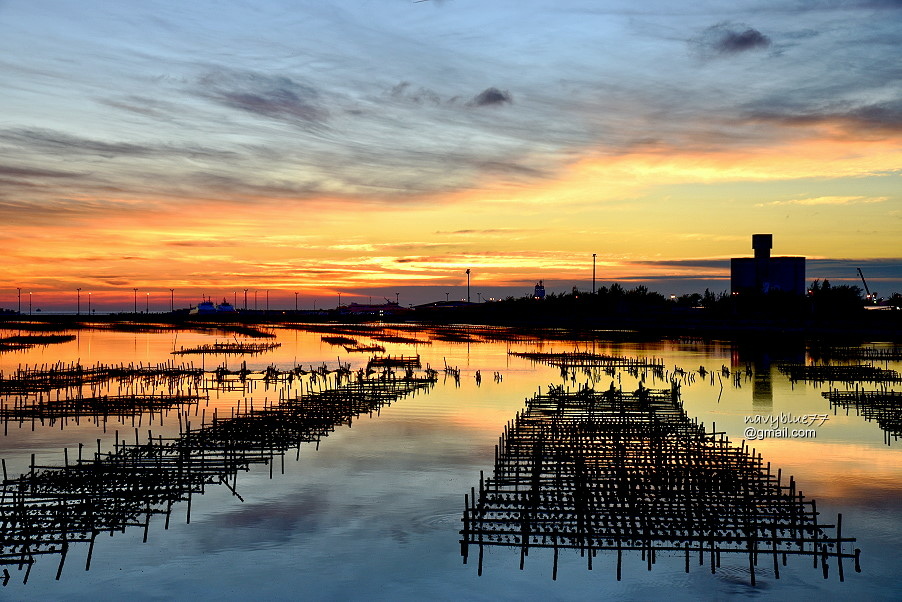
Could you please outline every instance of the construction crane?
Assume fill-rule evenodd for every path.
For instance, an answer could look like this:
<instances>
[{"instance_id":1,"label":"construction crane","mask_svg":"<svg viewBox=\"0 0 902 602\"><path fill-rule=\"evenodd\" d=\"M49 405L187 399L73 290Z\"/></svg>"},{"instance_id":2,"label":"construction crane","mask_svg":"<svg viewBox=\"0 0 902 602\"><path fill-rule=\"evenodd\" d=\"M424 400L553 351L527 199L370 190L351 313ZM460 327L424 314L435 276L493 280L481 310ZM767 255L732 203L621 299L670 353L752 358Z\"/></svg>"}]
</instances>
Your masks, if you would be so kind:
<instances>
[{"instance_id":1,"label":"construction crane","mask_svg":"<svg viewBox=\"0 0 902 602\"><path fill-rule=\"evenodd\" d=\"M861 269L857 268L858 273L863 284L866 292L866 299L868 303L876 303L877 295L876 290L872 295L870 291Z\"/></svg>"}]
</instances>

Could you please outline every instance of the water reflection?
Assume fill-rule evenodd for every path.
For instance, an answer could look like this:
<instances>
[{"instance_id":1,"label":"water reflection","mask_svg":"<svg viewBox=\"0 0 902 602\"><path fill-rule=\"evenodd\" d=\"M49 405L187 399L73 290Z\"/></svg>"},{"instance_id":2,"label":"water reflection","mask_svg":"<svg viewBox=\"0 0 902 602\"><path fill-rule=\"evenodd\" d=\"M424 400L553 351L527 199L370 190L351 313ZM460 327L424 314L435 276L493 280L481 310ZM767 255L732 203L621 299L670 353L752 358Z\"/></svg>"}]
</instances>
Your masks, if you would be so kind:
<instances>
[{"instance_id":1,"label":"water reflection","mask_svg":"<svg viewBox=\"0 0 902 602\"><path fill-rule=\"evenodd\" d=\"M577 549L590 568L598 551L617 551L617 579L621 578L623 552L640 552L650 571L658 552L679 552L685 556L685 570L688 574L692 557L716 570L723 552L747 554L752 586L759 561L768 563L777 579L789 556L808 556L827 578L831 562L843 581L843 560L852 560L857 572L859 552L841 532L841 514L835 526L819 523L815 502L797 492L794 478L784 480L780 471L773 475L770 464L744 446L735 448L722 433L708 433L683 411L676 384L669 390L640 389L630 395L612 386L604 393L585 388L572 392L556 387L529 400L526 409L507 425L497 448L493 477L481 481L466 499L460 550L466 564L472 546L477 547L480 576L485 546L506 546L519 548L521 570L531 548L551 548L554 552L553 576L556 580L559 549Z\"/></svg>"},{"instance_id":2,"label":"water reflection","mask_svg":"<svg viewBox=\"0 0 902 602\"><path fill-rule=\"evenodd\" d=\"M870 421L875 421L885 433L885 442L888 446L892 440L897 440L902 437L902 392L897 392L885 390L865 390L857 388L853 391L843 391L835 390L821 394L829 400L831 409L843 408L847 410L854 409L856 414Z\"/></svg>"},{"instance_id":3,"label":"water reflection","mask_svg":"<svg viewBox=\"0 0 902 602\"><path fill-rule=\"evenodd\" d=\"M1 538L13 577L6 593L20 599L94 599L99 587L127 600L210 588L210 596L290 598L303 591L316 598L441 599L450 591L467 598L597 599L599 584L617 598L714 597L768 590L784 598L849 592L850 584L839 584L836 548L827 548L831 580L822 580L822 551L815 572L792 559L791 526L777 529L779 582L773 582L772 534L757 526L757 506L743 505L746 493L764 496L772 525L782 525L778 508L795 509L800 537L841 539L822 516L812 523L813 503L789 495L790 484L780 471L768 478L764 460L741 460L743 446L724 445L733 468L708 459L719 454L720 435L675 452L685 418L654 411L663 429L640 438L635 415L621 430L621 449L592 444L582 461L556 453L554 439L544 439L537 512L520 499L504 508L533 522L527 553L541 547L541 528L557 529L559 551L570 536L577 551L583 528L583 559L574 549L563 554L558 581L548 580L554 544L527 559L528 572L497 570L496 559L508 557L513 565L522 544L481 542L487 551L485 577L476 576L477 532L470 536L468 567L461 565L458 547L461 499L481 470L491 470L497 434L539 385L601 383L629 390L681 383L686 414L712 421L738 443L749 418L827 412L821 382L791 381L776 369L785 364L825 363L800 344L752 345L700 339L652 340L629 333L572 333L457 326L449 328L375 325L267 326L282 346L248 358L207 357L199 383L176 386L147 376L99 382L93 376L66 388L1 393L11 423L23 423L2 440L10 477L2 493L1 517L14 516L17 487L29 493L24 506L49 506ZM852 414L832 417L814 439L755 441L766 459L796 475L831 520L843 511L843 527L864 551L866 578L847 579L864 598L890 597L899 589L893 562L902 544L901 449L881 446L878 427ZM303 436L282 433L302 426L277 416L246 418L295 398L334 388L338 370L354 380L374 357L414 359L445 374L432 391L334 434L318 447L329 421ZM64 365L58 362L133 362L144 371L171 357L172 350L211 343L222 332L198 327L174 332L171 327L126 334L84 329L77 342L0 354L0 368L10 377L18 364ZM140 427L138 439L126 426L128 444L77 416L46 413L59 400L186 394L199 395L200 401L173 407L171 419L123 403L120 423ZM586 542L591 529L612 531L620 520L623 582L582 569L602 547ZM757 537L757 590L749 590L748 551L738 543L705 540L708 516L735 503L725 537L750 533ZM110 497L92 510L97 524L72 513L89 531L47 531L54 501L75 506L93 493ZM616 365L594 357L583 366L551 365L514 355L519 352L588 353L630 360ZM191 499L191 528L178 527L136 549L143 531L170 518L170 499L180 514ZM517 481L506 488L528 499L533 453L524 449ZM94 527L129 532L90 549ZM31 490L29 458L35 452L34 471L49 483L45 492ZM584 441L617 437L587 430L570 435L575 449ZM51 578L64 556L60 546L74 547L61 584ZM120 473L130 460L147 476L130 481ZM688 532L691 564L703 560L705 569L683 573ZM268 481L266 473L288 455L284 477ZM846 576L853 572L849 539L842 543ZM665 404L663 393L647 393L646 410ZM91 551L94 567L88 572L71 570ZM599 557L614 569L617 540ZM322 334L354 338L354 347L323 340ZM577 424L577 409L568 401L560 415ZM614 471L616 452L633 468L621 474ZM44 403L44 423L23 416ZM658 529L678 538L665 553ZM196 437L192 432L209 429L215 411L216 420L231 422ZM884 361L882 356L868 359L830 358L833 363ZM741 487L730 486L732 473L749 474ZM664 450L660 471L652 458L654 444ZM656 570L630 571L640 557ZM683 498L669 489L697 487ZM679 522L690 512L701 512L699 520ZM91 470L112 480L107 490ZM74 489L64 489L66 464ZM642 406L631 394L622 403ZM551 525L568 512L564 527ZM372 335L395 338L377 344ZM233 568L252 565L252 575ZM597 498L600 491L620 506ZM587 509L576 513L574 497ZM98 462L98 469L73 467ZM116 507L129 516L114 518Z\"/></svg>"},{"instance_id":4,"label":"water reflection","mask_svg":"<svg viewBox=\"0 0 902 602\"><path fill-rule=\"evenodd\" d=\"M210 424L202 417L200 428L192 428L187 414L178 437L166 438L148 433L144 444L136 427L134 444L121 440L117 430L114 452L102 453L99 440L96 452L87 452L81 443L73 463L66 452L63 466L38 466L33 455L28 473L10 479L3 461L4 476L0 497L0 565L4 565L4 586L10 577L8 566L23 570L26 583L33 565L40 556L59 555L58 580L71 544L90 543L85 568L89 568L97 534L123 532L129 527L143 527L146 542L151 516L164 516L167 528L174 503L188 501L188 522L192 496L203 493L207 485L224 484L238 499L237 474L255 463L269 464L271 473L275 459L294 447L300 452L301 443L317 443L339 425L349 424L355 416L371 413L400 398L434 385L435 373L420 377L385 370L371 378L359 374L355 381L346 373L341 384L270 404L221 417L214 412ZM89 410L84 404L73 401L59 406Z\"/></svg>"}]
</instances>

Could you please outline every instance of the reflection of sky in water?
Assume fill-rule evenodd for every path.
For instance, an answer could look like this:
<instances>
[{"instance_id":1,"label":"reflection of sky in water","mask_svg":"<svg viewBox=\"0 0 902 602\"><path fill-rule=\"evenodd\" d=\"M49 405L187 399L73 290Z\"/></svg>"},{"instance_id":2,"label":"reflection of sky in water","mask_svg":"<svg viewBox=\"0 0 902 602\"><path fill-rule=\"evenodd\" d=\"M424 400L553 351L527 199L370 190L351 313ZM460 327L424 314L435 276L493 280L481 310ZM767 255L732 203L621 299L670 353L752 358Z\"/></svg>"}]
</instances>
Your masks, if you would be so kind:
<instances>
[{"instance_id":1,"label":"reflection of sky in water","mask_svg":"<svg viewBox=\"0 0 902 602\"><path fill-rule=\"evenodd\" d=\"M842 511L844 534L858 538L864 572L859 576L847 568L846 583L824 579L803 559L791 559L778 582L763 574L755 591L749 588L745 558L725 555L716 575L697 565L686 575L680 558L661 555L650 573L638 557L624 556L624 581L614 580L615 559L600 553L591 572L576 552L562 552L558 580L552 582L550 556L531 550L524 572L518 571L518 552L502 548L486 551L484 576L477 578L474 564L462 565L457 541L464 494L478 483L480 470L491 473L495 445L504 426L536 390L561 381L560 371L506 355L508 350L572 351L577 345L565 342L464 344L435 341L430 345L385 344L389 354L419 355L439 371L445 363L462 368L460 386L442 376L433 391L401 399L371 417L361 417L329 434L316 450L312 444L286 453L283 476L278 459L272 480L266 465L238 475L239 500L224 487L213 486L193 500L190 525L185 525L185 504L176 506L167 532L159 518L151 522L149 543L141 544L142 529L97 539L90 572L83 571L84 546L72 546L61 581L54 581L57 561L39 559L26 586L14 570L5 594L18 599L96 599L97 595L143 599L171 598L456 599L539 598L594 599L603 596L638 599L666 596L679 599L739 595L805 599L851 595L891 599L899 584L893 561L902 549L902 442L886 447L879 426L842 409L834 416L822 394L828 385L792 384L775 369L779 361L804 358L803 347L777 353L719 343L578 343L579 348L603 353L662 358L667 371L708 369L716 374L682 386L686 412L723 431L737 444L743 437L746 415L830 414L814 439L768 439L751 443L775 467L795 476L802 493L817 500L822 520L832 523ZM81 359L81 363L162 362L174 347L229 340L231 336L196 333L133 334L87 331L71 343L0 355L0 370L7 374L19 364ZM11 474L27 465L30 453L37 453L38 463L59 464L64 446L110 444L116 428L133 433L132 425L100 427L84 423L76 427L11 426L0 444ZM339 359L363 366L370 354L353 354L320 341L321 334L279 330L280 349L261 356L227 358L232 369L247 361L248 367L336 364ZM718 375L722 366L742 370L750 362L755 374L738 382ZM238 401L238 393L212 394L209 407L230 408ZM155 434L178 429L176 417L151 426ZM185 356L183 361L215 367L221 358ZM260 388L252 393L256 403L274 392ZM637 381L621 373L623 389L635 388ZM476 386L474 371L482 372L482 386ZM504 376L500 384L491 377L496 370ZM665 386L648 378L648 387ZM586 381L577 375L570 386Z\"/></svg>"}]
</instances>

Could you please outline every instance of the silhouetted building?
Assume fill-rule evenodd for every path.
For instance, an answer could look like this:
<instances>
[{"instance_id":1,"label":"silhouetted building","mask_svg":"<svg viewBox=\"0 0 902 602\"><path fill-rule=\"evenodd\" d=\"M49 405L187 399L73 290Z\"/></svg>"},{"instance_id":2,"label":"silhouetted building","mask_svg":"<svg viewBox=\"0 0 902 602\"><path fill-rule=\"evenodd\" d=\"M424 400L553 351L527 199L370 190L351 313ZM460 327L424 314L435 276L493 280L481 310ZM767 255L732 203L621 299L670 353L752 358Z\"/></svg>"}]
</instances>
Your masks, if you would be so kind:
<instances>
[{"instance_id":1,"label":"silhouetted building","mask_svg":"<svg viewBox=\"0 0 902 602\"><path fill-rule=\"evenodd\" d=\"M345 306L339 307L339 313L343 314L362 315L397 315L403 313L410 312L410 309L401 307L397 302L393 302L386 300L385 304L359 304L353 302Z\"/></svg>"},{"instance_id":2,"label":"silhouetted building","mask_svg":"<svg viewBox=\"0 0 902 602\"><path fill-rule=\"evenodd\" d=\"M544 299L546 294L542 279L535 285L534 292L534 299Z\"/></svg>"},{"instance_id":3,"label":"silhouetted building","mask_svg":"<svg viewBox=\"0 0 902 602\"><path fill-rule=\"evenodd\" d=\"M203 315L221 313L236 313L236 310L233 305L223 298L222 304L215 304L210 300L205 299L195 307L190 308L189 313L194 314Z\"/></svg>"},{"instance_id":4,"label":"silhouetted building","mask_svg":"<svg viewBox=\"0 0 902 602\"><path fill-rule=\"evenodd\" d=\"M767 293L773 291L782 291L801 295L805 295L805 257L771 257L770 252L773 242L773 234L753 234L752 239L754 258L731 258L731 290L733 294L752 293Z\"/></svg>"}]
</instances>

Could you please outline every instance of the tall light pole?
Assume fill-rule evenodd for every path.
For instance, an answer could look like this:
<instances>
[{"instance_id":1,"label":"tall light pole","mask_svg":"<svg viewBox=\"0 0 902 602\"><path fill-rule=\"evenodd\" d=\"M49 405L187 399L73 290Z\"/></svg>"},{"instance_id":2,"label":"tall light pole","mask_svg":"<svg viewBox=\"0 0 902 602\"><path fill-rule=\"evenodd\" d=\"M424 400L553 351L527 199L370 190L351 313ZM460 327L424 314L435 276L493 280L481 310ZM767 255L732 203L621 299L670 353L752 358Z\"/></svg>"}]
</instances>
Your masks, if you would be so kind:
<instances>
[{"instance_id":1,"label":"tall light pole","mask_svg":"<svg viewBox=\"0 0 902 602\"><path fill-rule=\"evenodd\" d=\"M396 292L396 305L399 305L399 292Z\"/></svg>"},{"instance_id":2,"label":"tall light pole","mask_svg":"<svg viewBox=\"0 0 902 602\"><path fill-rule=\"evenodd\" d=\"M470 277L471 271L469 268L466 270L467 280L467 301L469 304L470 300Z\"/></svg>"},{"instance_id":3,"label":"tall light pole","mask_svg":"<svg viewBox=\"0 0 902 602\"><path fill-rule=\"evenodd\" d=\"M266 310L268 313L269 309L269 291L267 288L266 293Z\"/></svg>"},{"instance_id":4,"label":"tall light pole","mask_svg":"<svg viewBox=\"0 0 902 602\"><path fill-rule=\"evenodd\" d=\"M257 296L258 290L255 290L254 293L254 310L256 311L258 307L257 300Z\"/></svg>"},{"instance_id":5,"label":"tall light pole","mask_svg":"<svg viewBox=\"0 0 902 602\"><path fill-rule=\"evenodd\" d=\"M29 315L32 315L32 297L33 293L31 292L29 292Z\"/></svg>"},{"instance_id":6,"label":"tall light pole","mask_svg":"<svg viewBox=\"0 0 902 602\"><path fill-rule=\"evenodd\" d=\"M17 286L18 296L18 313L21 314L21 288Z\"/></svg>"},{"instance_id":7,"label":"tall light pole","mask_svg":"<svg viewBox=\"0 0 902 602\"><path fill-rule=\"evenodd\" d=\"M596 292L596 253L593 253L592 256L593 260L592 277L592 291L594 295Z\"/></svg>"},{"instance_id":8,"label":"tall light pole","mask_svg":"<svg viewBox=\"0 0 902 602\"><path fill-rule=\"evenodd\" d=\"M341 294L342 293L338 292L338 307L342 306L341 305Z\"/></svg>"},{"instance_id":9,"label":"tall light pole","mask_svg":"<svg viewBox=\"0 0 902 602\"><path fill-rule=\"evenodd\" d=\"M173 313L174 311L174 289L170 287L170 312Z\"/></svg>"},{"instance_id":10,"label":"tall light pole","mask_svg":"<svg viewBox=\"0 0 902 602\"><path fill-rule=\"evenodd\" d=\"M91 302L92 297L92 293L88 291L88 313L89 317L92 313Z\"/></svg>"},{"instance_id":11,"label":"tall light pole","mask_svg":"<svg viewBox=\"0 0 902 602\"><path fill-rule=\"evenodd\" d=\"M298 309L298 292L295 292L295 310L297 313Z\"/></svg>"},{"instance_id":12,"label":"tall light pole","mask_svg":"<svg viewBox=\"0 0 902 602\"><path fill-rule=\"evenodd\" d=\"M446 302L450 301L449 300L449 297L450 293L448 292L446 292Z\"/></svg>"},{"instance_id":13,"label":"tall light pole","mask_svg":"<svg viewBox=\"0 0 902 602\"><path fill-rule=\"evenodd\" d=\"M478 303L481 303L481 292L479 292L477 293L478 299Z\"/></svg>"},{"instance_id":14,"label":"tall light pole","mask_svg":"<svg viewBox=\"0 0 902 602\"><path fill-rule=\"evenodd\" d=\"M247 310L248 306L247 296L248 290L246 287L244 290L244 309Z\"/></svg>"},{"instance_id":15,"label":"tall light pole","mask_svg":"<svg viewBox=\"0 0 902 602\"><path fill-rule=\"evenodd\" d=\"M136 288L134 288L134 313L137 314L137 293L138 289Z\"/></svg>"},{"instance_id":16,"label":"tall light pole","mask_svg":"<svg viewBox=\"0 0 902 602\"><path fill-rule=\"evenodd\" d=\"M80 315L80 294L81 288L77 288L77 315Z\"/></svg>"},{"instance_id":17,"label":"tall light pole","mask_svg":"<svg viewBox=\"0 0 902 602\"><path fill-rule=\"evenodd\" d=\"M146 309L145 313L149 313L149 292L147 292L146 295Z\"/></svg>"}]
</instances>

